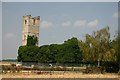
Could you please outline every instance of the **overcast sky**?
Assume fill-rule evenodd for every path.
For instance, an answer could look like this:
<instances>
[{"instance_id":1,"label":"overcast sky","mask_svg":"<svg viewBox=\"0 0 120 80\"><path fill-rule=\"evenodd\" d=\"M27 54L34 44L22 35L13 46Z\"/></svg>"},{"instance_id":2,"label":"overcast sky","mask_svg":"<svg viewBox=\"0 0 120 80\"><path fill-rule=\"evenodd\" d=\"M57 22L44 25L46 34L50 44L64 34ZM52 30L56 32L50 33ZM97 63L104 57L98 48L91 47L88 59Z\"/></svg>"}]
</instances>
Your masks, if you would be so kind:
<instances>
[{"instance_id":1,"label":"overcast sky","mask_svg":"<svg viewBox=\"0 0 120 80\"><path fill-rule=\"evenodd\" d=\"M41 22L40 20L40 25L39 44L40 46L48 44L54 44L58 43L58 44L62 43L66 40L73 37L76 37L83 40L85 38L85 34L92 34L93 31L96 31L106 26L108 26L110 27L111 39L113 39L113 37L118 29L118 3L116 2L102 2L104 3L96 2L85 2L87 3L82 2L72 3L74 2L68 3L69 2L57 3L53 2L49 3L45 3L37 2L38 3L32 2L20 2L22 3L9 2L7 3L3 2L2 5L2 39L3 47L2 45L3 50L2 53L3 59L14 59L16 58L18 53L17 52L20 45L21 47L22 31L22 16L31 14L33 16L40 16Z\"/></svg>"},{"instance_id":2,"label":"overcast sky","mask_svg":"<svg viewBox=\"0 0 120 80\"><path fill-rule=\"evenodd\" d=\"M0 1L0 37L1 35L0 42L0 61L2 58L2 3Z\"/></svg>"}]
</instances>

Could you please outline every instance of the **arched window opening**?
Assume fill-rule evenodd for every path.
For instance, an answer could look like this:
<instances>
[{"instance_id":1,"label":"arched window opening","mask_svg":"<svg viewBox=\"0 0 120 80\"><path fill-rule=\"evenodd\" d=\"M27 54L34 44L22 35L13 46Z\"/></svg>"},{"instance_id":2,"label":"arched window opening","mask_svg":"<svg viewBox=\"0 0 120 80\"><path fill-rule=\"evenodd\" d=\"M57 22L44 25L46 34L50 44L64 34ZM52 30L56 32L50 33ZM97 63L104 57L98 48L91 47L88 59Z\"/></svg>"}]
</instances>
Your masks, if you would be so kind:
<instances>
[{"instance_id":1,"label":"arched window opening","mask_svg":"<svg viewBox=\"0 0 120 80\"><path fill-rule=\"evenodd\" d=\"M24 39L26 39L26 35L24 35Z\"/></svg>"},{"instance_id":2,"label":"arched window opening","mask_svg":"<svg viewBox=\"0 0 120 80\"><path fill-rule=\"evenodd\" d=\"M25 20L25 24L27 24L27 20Z\"/></svg>"}]
</instances>

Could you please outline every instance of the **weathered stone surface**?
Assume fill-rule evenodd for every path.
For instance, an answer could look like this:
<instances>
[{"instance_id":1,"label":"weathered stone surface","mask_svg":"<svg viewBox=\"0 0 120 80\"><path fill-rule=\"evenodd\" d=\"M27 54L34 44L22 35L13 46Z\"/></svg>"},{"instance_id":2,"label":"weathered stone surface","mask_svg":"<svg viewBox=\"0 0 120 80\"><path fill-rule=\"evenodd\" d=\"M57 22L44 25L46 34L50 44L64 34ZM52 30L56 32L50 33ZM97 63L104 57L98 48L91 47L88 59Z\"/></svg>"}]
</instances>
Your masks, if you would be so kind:
<instances>
[{"instance_id":1,"label":"weathered stone surface","mask_svg":"<svg viewBox=\"0 0 120 80\"><path fill-rule=\"evenodd\" d=\"M23 18L22 25L23 23L22 28L22 45L26 45L27 43L27 38L28 34L29 36L33 36L33 35L37 37L39 42L39 30L40 20L40 16L33 17L30 15L25 15L27 16L23 16ZM37 45L38 45L38 44L37 43Z\"/></svg>"}]
</instances>

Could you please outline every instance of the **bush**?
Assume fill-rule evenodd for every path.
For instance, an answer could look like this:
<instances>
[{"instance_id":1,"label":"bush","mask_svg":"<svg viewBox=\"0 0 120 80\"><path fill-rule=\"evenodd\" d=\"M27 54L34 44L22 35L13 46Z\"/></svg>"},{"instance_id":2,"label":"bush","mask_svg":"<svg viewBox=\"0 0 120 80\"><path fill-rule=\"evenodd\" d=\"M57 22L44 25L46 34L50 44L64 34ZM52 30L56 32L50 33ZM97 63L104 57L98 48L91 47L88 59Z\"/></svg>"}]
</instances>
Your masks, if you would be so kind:
<instances>
[{"instance_id":1,"label":"bush","mask_svg":"<svg viewBox=\"0 0 120 80\"><path fill-rule=\"evenodd\" d=\"M118 73L119 69L119 64L116 62L105 62L104 64L105 70L106 72L113 73Z\"/></svg>"}]
</instances>

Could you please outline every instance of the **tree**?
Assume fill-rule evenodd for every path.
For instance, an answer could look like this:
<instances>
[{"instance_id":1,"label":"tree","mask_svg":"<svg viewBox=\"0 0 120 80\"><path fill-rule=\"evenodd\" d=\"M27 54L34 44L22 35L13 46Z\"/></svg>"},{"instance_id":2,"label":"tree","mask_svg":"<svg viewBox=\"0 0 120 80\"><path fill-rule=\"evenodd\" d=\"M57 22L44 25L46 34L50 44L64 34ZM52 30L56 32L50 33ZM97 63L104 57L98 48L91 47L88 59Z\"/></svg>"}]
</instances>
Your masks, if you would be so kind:
<instances>
[{"instance_id":1,"label":"tree","mask_svg":"<svg viewBox=\"0 0 120 80\"><path fill-rule=\"evenodd\" d=\"M82 53L78 45L78 41L76 37L75 39L74 37L70 39L69 39L62 44L58 44L44 45L39 47L34 45L35 43L33 45L33 39L34 41L33 37L29 36L28 39L28 41L27 46L20 46L18 52L18 61L23 61L23 62L27 61L47 63L50 62L65 63L70 63L68 62L74 63L72 62L76 63L81 62L83 58L82 57Z\"/></svg>"},{"instance_id":2,"label":"tree","mask_svg":"<svg viewBox=\"0 0 120 80\"><path fill-rule=\"evenodd\" d=\"M39 50L39 47L35 46L20 46L18 52L18 61L27 62L37 62L36 56Z\"/></svg>"},{"instance_id":3,"label":"tree","mask_svg":"<svg viewBox=\"0 0 120 80\"><path fill-rule=\"evenodd\" d=\"M77 38L73 37L74 38L68 39L66 42L65 40L63 44L59 46L59 50L56 56L58 62L66 63L67 62L74 62L75 63L83 61L82 60L82 53L78 45L78 41Z\"/></svg>"},{"instance_id":4,"label":"tree","mask_svg":"<svg viewBox=\"0 0 120 80\"><path fill-rule=\"evenodd\" d=\"M120 49L120 33L118 31L115 36L115 39L111 42L111 46L115 51L115 55L116 57L115 60L117 64L118 62L119 66L119 72L120 74L120 51L119 53Z\"/></svg>"},{"instance_id":5,"label":"tree","mask_svg":"<svg viewBox=\"0 0 120 80\"><path fill-rule=\"evenodd\" d=\"M38 44L38 40L36 36L29 36L28 34L27 41L27 46L33 46Z\"/></svg>"},{"instance_id":6,"label":"tree","mask_svg":"<svg viewBox=\"0 0 120 80\"><path fill-rule=\"evenodd\" d=\"M111 49L110 42L110 38L109 27L108 26L98 31L94 32L93 31L93 35L86 34L86 41L80 41L80 45L79 45L82 50L84 54L84 61L97 61L98 62L98 66L100 66L100 61L115 61L116 59L115 51L112 47Z\"/></svg>"},{"instance_id":7,"label":"tree","mask_svg":"<svg viewBox=\"0 0 120 80\"><path fill-rule=\"evenodd\" d=\"M50 62L56 62L55 56L56 58L56 56L59 52L59 46L61 45L55 44L51 44L49 47L50 52L49 59L50 57Z\"/></svg>"},{"instance_id":8,"label":"tree","mask_svg":"<svg viewBox=\"0 0 120 80\"><path fill-rule=\"evenodd\" d=\"M49 62L49 57L48 57L50 53L49 46L50 45L42 45L44 46L40 46L38 55L42 55L41 56L37 56L39 61L40 62L45 63Z\"/></svg>"}]
</instances>

